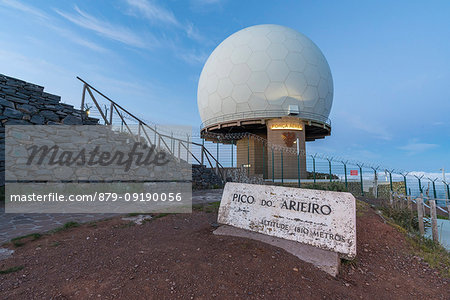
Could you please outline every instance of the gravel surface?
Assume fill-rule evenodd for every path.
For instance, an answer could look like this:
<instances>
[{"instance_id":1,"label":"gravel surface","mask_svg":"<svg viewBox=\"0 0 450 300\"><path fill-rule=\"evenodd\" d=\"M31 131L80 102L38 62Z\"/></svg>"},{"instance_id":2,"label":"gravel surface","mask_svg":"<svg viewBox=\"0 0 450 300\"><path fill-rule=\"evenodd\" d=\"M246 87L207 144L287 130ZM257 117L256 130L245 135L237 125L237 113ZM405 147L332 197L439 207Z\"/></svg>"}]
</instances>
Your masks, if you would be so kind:
<instances>
[{"instance_id":1,"label":"gravel surface","mask_svg":"<svg viewBox=\"0 0 450 300\"><path fill-rule=\"evenodd\" d=\"M450 281L442 277L419 258L412 254L403 234L384 222L369 208L357 216L357 257L354 263L343 264L340 276L334 278L280 249L260 242L233 237L215 236L212 232L216 226L217 214L212 212L195 211L191 214L181 214L156 217L140 225L124 220L119 217L73 228L26 242L23 246L15 248L15 252L10 258L0 261L0 270L16 267L24 267L18 271L7 274L0 274L0 298L5 299L207 299L215 298L222 299L384 299L449 299L448 288Z\"/></svg>"}]
</instances>

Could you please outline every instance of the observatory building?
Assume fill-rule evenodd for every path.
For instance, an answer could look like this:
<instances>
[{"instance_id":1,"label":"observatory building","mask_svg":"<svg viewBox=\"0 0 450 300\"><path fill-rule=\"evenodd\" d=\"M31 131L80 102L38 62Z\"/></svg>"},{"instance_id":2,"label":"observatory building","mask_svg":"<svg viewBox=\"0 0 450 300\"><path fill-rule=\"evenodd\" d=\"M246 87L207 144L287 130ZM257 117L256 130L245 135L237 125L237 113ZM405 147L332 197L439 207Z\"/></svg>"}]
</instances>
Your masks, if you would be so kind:
<instances>
[{"instance_id":1,"label":"observatory building","mask_svg":"<svg viewBox=\"0 0 450 300\"><path fill-rule=\"evenodd\" d=\"M210 55L201 73L198 86L198 106L202 122L201 135L207 139L214 133L237 133L250 132L267 140L268 145L276 145L300 150L302 177L306 177L305 142L323 138L331 134L331 124L328 118L332 106L333 94L333 82L331 72L325 57L317 46L309 38L294 30L280 25L258 25L246 28L233 34L223 41ZM263 172L262 168L274 168L269 154L263 164L251 158L247 161L247 151L254 153L253 157L263 151L264 146L253 141L249 143L246 139L234 141L237 146L237 165L247 167L252 174L268 174L272 172ZM284 174L285 178L297 178L297 172L290 174Z\"/></svg>"}]
</instances>

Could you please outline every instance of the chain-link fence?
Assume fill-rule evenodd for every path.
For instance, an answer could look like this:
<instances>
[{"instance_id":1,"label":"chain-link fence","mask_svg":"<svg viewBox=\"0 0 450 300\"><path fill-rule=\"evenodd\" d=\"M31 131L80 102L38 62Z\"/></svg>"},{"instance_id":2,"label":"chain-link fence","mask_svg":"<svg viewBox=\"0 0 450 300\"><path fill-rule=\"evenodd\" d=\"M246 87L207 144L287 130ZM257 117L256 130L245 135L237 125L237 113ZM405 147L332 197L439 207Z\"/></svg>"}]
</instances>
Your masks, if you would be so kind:
<instances>
[{"instance_id":1,"label":"chain-link fence","mask_svg":"<svg viewBox=\"0 0 450 300\"><path fill-rule=\"evenodd\" d=\"M414 197L418 197L422 193L426 198L436 199L439 206L448 206L450 197L449 182L444 181L444 178L432 177L427 177L417 172L412 173L397 171L391 169L333 157L321 154L309 154L295 146L296 140L291 147L270 144L264 139L253 134L245 133L240 134L216 135L208 135L203 138L199 136L191 137L192 141L203 144L206 149L218 160L223 167L240 169L250 176L255 176L263 178L265 182L279 185L312 188L318 188L334 190L346 190L356 195L388 199L391 191Z\"/></svg>"}]
</instances>

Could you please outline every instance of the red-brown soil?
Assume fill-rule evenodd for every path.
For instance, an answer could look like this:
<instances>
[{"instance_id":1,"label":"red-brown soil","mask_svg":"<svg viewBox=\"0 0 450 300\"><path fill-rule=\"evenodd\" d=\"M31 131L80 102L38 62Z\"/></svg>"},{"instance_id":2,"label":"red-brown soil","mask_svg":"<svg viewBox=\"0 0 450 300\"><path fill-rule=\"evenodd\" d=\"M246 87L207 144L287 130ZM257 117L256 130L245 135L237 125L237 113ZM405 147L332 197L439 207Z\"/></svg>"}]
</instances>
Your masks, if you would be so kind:
<instances>
[{"instance_id":1,"label":"red-brown soil","mask_svg":"<svg viewBox=\"0 0 450 300\"><path fill-rule=\"evenodd\" d=\"M222 299L262 298L276 299L449 299L449 280L441 277L411 252L403 234L384 222L370 209L357 219L357 258L354 264L344 264L338 277L334 278L278 248L251 240L213 235L216 214L196 211L191 214L170 215L139 225L132 226L118 217L113 219L71 229L46 236L17 248L12 257L0 262L0 270L23 265L23 270L0 276L0 298L5 299L207 299L215 298Z\"/></svg>"}]
</instances>

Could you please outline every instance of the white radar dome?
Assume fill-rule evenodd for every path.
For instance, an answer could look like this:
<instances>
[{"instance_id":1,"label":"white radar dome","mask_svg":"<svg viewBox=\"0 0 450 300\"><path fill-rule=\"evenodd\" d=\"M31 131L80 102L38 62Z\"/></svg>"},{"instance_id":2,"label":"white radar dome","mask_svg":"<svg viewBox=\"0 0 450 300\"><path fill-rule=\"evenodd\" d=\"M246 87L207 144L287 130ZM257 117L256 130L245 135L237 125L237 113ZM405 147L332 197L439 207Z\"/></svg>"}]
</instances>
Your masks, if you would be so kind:
<instances>
[{"instance_id":1,"label":"white radar dome","mask_svg":"<svg viewBox=\"0 0 450 300\"><path fill-rule=\"evenodd\" d=\"M198 107L204 127L232 120L279 117L297 112L300 119L317 121L321 123L328 123L328 117L332 106L333 94L333 82L331 72L328 64L320 49L306 36L290 28L278 25L259 25L246 28L235 33L227 38L212 52L204 66L200 76L198 87Z\"/></svg>"}]
</instances>

